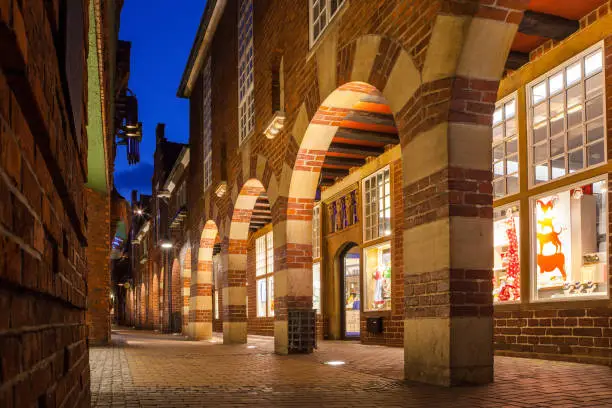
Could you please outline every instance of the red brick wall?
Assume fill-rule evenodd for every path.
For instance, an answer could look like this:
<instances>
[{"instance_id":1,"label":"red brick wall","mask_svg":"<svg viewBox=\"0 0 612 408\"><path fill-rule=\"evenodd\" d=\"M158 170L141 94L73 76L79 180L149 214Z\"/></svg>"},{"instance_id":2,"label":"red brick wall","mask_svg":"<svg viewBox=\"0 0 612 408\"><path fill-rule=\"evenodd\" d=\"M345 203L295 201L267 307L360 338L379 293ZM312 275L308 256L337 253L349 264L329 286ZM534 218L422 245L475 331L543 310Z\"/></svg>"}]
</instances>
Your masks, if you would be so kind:
<instances>
[{"instance_id":1,"label":"red brick wall","mask_svg":"<svg viewBox=\"0 0 612 408\"><path fill-rule=\"evenodd\" d=\"M0 116L0 380L0 407L55 406L90 406L90 382L85 311L87 287L85 176L86 172L87 138L84 134L79 146L69 124L72 113L67 107L55 46L54 27L57 22L58 1L24 3L13 0L5 0L0 7Z\"/></svg>"},{"instance_id":2,"label":"red brick wall","mask_svg":"<svg viewBox=\"0 0 612 408\"><path fill-rule=\"evenodd\" d=\"M110 260L109 244L110 240L110 228L109 217L110 197L106 194L87 189L87 206L89 221L89 237L88 246L86 251L88 264L88 279L87 322L90 344L106 344L110 339L110 283L111 279L109 266Z\"/></svg>"}]
</instances>

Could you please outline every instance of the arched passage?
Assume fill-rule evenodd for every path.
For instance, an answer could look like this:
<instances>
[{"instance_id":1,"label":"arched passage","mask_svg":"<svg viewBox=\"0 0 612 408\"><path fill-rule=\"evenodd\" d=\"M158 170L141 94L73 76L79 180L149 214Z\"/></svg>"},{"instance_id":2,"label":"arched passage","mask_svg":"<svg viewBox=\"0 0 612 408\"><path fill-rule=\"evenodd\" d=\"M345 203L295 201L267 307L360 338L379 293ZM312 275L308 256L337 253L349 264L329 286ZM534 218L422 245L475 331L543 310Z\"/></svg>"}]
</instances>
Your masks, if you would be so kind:
<instances>
[{"instance_id":1,"label":"arched passage","mask_svg":"<svg viewBox=\"0 0 612 408\"><path fill-rule=\"evenodd\" d=\"M212 286L213 264L212 260L214 244L218 234L218 230L215 222L208 220L203 229L199 245L196 271L192 271L191 278L190 313L190 321L193 329L191 336L196 340L212 338Z\"/></svg>"},{"instance_id":2,"label":"arched passage","mask_svg":"<svg viewBox=\"0 0 612 408\"><path fill-rule=\"evenodd\" d=\"M222 253L227 253L227 271L222 279L223 285L222 297L223 307L223 332L225 344L238 343L246 343L247 339L247 290L246 286L247 278L246 270L247 262L247 252L249 232L253 210L258 199L266 190L258 179L249 179L243 185L236 199L233 210L228 239L222 241Z\"/></svg>"},{"instance_id":3,"label":"arched passage","mask_svg":"<svg viewBox=\"0 0 612 408\"><path fill-rule=\"evenodd\" d=\"M159 329L160 316L159 303L160 305L159 290L159 277L157 271L154 271L152 275L150 296L151 324L153 329Z\"/></svg>"}]
</instances>

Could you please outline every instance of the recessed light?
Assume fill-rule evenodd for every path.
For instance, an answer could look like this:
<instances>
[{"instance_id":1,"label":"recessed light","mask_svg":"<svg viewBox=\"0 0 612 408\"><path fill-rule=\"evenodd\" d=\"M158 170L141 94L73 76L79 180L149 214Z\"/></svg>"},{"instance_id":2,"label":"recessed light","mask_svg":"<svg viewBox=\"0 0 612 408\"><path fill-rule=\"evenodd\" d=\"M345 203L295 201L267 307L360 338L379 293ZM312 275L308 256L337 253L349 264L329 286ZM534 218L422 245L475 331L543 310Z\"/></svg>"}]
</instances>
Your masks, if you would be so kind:
<instances>
[{"instance_id":1,"label":"recessed light","mask_svg":"<svg viewBox=\"0 0 612 408\"><path fill-rule=\"evenodd\" d=\"M346 364L344 361L328 361L323 364L334 366L340 366Z\"/></svg>"}]
</instances>

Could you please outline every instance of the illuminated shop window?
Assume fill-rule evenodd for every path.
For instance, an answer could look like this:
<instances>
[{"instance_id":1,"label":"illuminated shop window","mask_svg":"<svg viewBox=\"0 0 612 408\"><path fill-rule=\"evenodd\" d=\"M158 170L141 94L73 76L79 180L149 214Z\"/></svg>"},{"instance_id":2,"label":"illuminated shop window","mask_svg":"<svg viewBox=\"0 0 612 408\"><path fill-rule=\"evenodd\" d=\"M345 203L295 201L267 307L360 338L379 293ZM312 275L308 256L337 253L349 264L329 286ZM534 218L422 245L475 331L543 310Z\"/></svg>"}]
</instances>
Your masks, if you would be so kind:
<instances>
[{"instance_id":1,"label":"illuminated shop window","mask_svg":"<svg viewBox=\"0 0 612 408\"><path fill-rule=\"evenodd\" d=\"M365 299L364 311L391 310L391 246L389 242L380 244L364 249L364 267Z\"/></svg>"},{"instance_id":2,"label":"illuminated shop window","mask_svg":"<svg viewBox=\"0 0 612 408\"><path fill-rule=\"evenodd\" d=\"M517 193L519 189L518 166L518 138L516 112L516 98L514 94L498 102L493 117L493 144L492 148L493 156L493 190L494 198L498 198L507 195Z\"/></svg>"},{"instance_id":3,"label":"illuminated shop window","mask_svg":"<svg viewBox=\"0 0 612 408\"><path fill-rule=\"evenodd\" d=\"M520 270L519 249L520 235L519 208L517 204L514 204L501 208L494 209L494 247L493 292L494 302L520 301Z\"/></svg>"},{"instance_id":4,"label":"illuminated shop window","mask_svg":"<svg viewBox=\"0 0 612 408\"><path fill-rule=\"evenodd\" d=\"M239 143L241 144L253 133L255 116L254 107L254 57L253 34L253 0L240 0L238 35L239 44L238 52L239 76L238 80L239 92Z\"/></svg>"},{"instance_id":5,"label":"illuminated shop window","mask_svg":"<svg viewBox=\"0 0 612 408\"><path fill-rule=\"evenodd\" d=\"M368 177L363 181L364 191L364 216L365 220L364 227L364 240L369 241L378 238L391 235L391 204L390 175L389 166Z\"/></svg>"},{"instance_id":6,"label":"illuminated shop window","mask_svg":"<svg viewBox=\"0 0 612 408\"><path fill-rule=\"evenodd\" d=\"M212 120L211 97L211 60L209 57L203 70L203 158L203 169L204 191L208 189L212 183Z\"/></svg>"},{"instance_id":7,"label":"illuminated shop window","mask_svg":"<svg viewBox=\"0 0 612 408\"><path fill-rule=\"evenodd\" d=\"M603 89L604 81L602 44L597 44L539 79L528 85L528 103L530 151L530 170L531 184L541 184L587 168L605 163L604 114L604 100Z\"/></svg>"},{"instance_id":8,"label":"illuminated shop window","mask_svg":"<svg viewBox=\"0 0 612 408\"><path fill-rule=\"evenodd\" d=\"M274 283L273 236L272 230L264 235L256 239L256 279L257 301L257 317L274 316Z\"/></svg>"},{"instance_id":9,"label":"illuminated shop window","mask_svg":"<svg viewBox=\"0 0 612 408\"><path fill-rule=\"evenodd\" d=\"M607 254L607 179L575 186L539 197L532 200L533 220L532 243L534 283L534 300L579 299L587 297L607 296L608 289Z\"/></svg>"},{"instance_id":10,"label":"illuminated shop window","mask_svg":"<svg viewBox=\"0 0 612 408\"><path fill-rule=\"evenodd\" d=\"M310 10L309 16L310 20L310 42L311 46L316 42L330 22L334 18L338 11L344 4L346 0L309 0Z\"/></svg>"},{"instance_id":11,"label":"illuminated shop window","mask_svg":"<svg viewBox=\"0 0 612 408\"><path fill-rule=\"evenodd\" d=\"M212 278L213 286L213 292L214 318L219 320L220 312L220 306L219 293L221 270L221 264L219 255L215 255L213 258L213 280Z\"/></svg>"},{"instance_id":12,"label":"illuminated shop window","mask_svg":"<svg viewBox=\"0 0 612 408\"><path fill-rule=\"evenodd\" d=\"M321 242L320 233L321 233L320 228L320 210L321 206L316 205L313 210L312 229L313 233L312 234L312 253L313 259L317 259L321 256L320 253L320 246Z\"/></svg>"},{"instance_id":13,"label":"illuminated shop window","mask_svg":"<svg viewBox=\"0 0 612 408\"><path fill-rule=\"evenodd\" d=\"M313 276L313 307L319 314L321 311L321 277L320 264L321 263L317 262L313 264L312 270Z\"/></svg>"}]
</instances>

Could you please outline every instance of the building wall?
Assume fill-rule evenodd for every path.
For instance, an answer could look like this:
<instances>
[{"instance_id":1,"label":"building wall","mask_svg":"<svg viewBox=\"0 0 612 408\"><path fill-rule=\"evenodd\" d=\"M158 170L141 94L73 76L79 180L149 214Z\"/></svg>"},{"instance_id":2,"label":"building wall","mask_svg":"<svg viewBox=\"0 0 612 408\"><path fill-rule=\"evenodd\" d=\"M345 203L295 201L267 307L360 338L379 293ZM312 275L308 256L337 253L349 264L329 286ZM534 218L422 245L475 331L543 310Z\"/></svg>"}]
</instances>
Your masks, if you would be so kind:
<instances>
[{"instance_id":1,"label":"building wall","mask_svg":"<svg viewBox=\"0 0 612 408\"><path fill-rule=\"evenodd\" d=\"M87 137L84 131L79 143L69 124L74 116L68 107L55 44L59 13L59 1L27 3L9 0L3 2L0 11L0 43L3 47L0 62L0 209L0 358L1 376L0 406L90 406L90 381L86 317L87 272L86 241L87 218L85 184L87 148ZM85 42L74 51L81 52L85 62ZM72 107L82 112L87 104L83 99L83 105ZM85 121L75 125L84 130ZM87 20L84 14L85 33L87 29ZM83 74L86 79L86 68L83 64Z\"/></svg>"},{"instance_id":2,"label":"building wall","mask_svg":"<svg viewBox=\"0 0 612 408\"><path fill-rule=\"evenodd\" d=\"M533 284L531 245L532 219L530 197L600 175L607 175L609 185L611 173L609 164L577 173L532 189L528 188L528 168L527 159L524 154L520 159L521 186L519 193L494 201L494 207L520 202L520 227L521 302L517 304L495 304L495 352L501 355L522 356L607 364L612 364L612 305L609 294L607 299L591 300L567 300L534 303L530 298ZM609 29L612 19L608 13L610 5L608 1L600 10L590 14L581 20L580 30L560 43L547 42L531 53L531 62L501 81L498 95L500 99L516 91L519 110L519 145L527 145L527 130L525 105L527 84L598 42L604 39L605 94L612 94L612 34ZM607 118L607 160L612 159L612 105L608 96L605 103L605 110ZM608 198L608 224L610 219L610 198ZM608 231L608 254L610 254L610 240ZM607 276L612 284L612 275ZM610 263L608 258L608 272Z\"/></svg>"},{"instance_id":3,"label":"building wall","mask_svg":"<svg viewBox=\"0 0 612 408\"><path fill-rule=\"evenodd\" d=\"M110 196L105 193L97 192L91 189L87 189L87 207L89 222L88 232L89 240L86 252L87 256L88 270L87 322L90 344L106 344L110 339L110 284L111 280L110 271L110 257L109 244L111 240L110 233Z\"/></svg>"}]
</instances>

